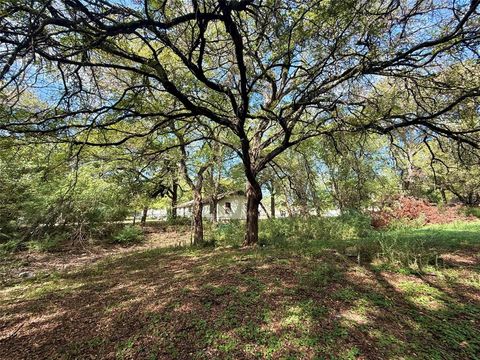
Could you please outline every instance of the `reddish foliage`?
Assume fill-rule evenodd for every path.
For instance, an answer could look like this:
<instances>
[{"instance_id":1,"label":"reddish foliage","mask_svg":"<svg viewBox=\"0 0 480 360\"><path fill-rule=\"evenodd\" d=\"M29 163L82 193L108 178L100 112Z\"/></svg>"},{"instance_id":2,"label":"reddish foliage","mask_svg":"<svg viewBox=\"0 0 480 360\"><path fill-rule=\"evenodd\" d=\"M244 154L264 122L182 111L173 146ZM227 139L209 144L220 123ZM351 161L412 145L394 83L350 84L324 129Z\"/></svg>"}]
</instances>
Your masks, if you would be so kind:
<instances>
[{"instance_id":1,"label":"reddish foliage","mask_svg":"<svg viewBox=\"0 0 480 360\"><path fill-rule=\"evenodd\" d=\"M388 226L394 220L398 219L411 220L415 220L419 219L423 220L423 224L438 224L447 223L460 220L465 221L474 220L475 218L470 216L466 216L463 211L463 207L459 205L452 205L440 207L435 204L430 203L423 199L419 199L412 197L400 197L390 199L384 204L380 210L372 212L372 226L376 228L380 228Z\"/></svg>"}]
</instances>

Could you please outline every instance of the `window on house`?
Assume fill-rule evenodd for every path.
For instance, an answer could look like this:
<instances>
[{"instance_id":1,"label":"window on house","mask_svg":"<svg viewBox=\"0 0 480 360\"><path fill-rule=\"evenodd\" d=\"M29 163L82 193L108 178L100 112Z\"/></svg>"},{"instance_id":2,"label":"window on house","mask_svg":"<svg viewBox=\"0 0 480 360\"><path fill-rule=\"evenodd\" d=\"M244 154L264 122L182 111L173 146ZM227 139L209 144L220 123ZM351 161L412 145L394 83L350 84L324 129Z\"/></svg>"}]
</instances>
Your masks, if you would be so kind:
<instances>
[{"instance_id":1,"label":"window on house","mask_svg":"<svg viewBox=\"0 0 480 360\"><path fill-rule=\"evenodd\" d=\"M231 204L230 202L226 202L224 206L224 209L226 214L230 214L232 211Z\"/></svg>"}]
</instances>

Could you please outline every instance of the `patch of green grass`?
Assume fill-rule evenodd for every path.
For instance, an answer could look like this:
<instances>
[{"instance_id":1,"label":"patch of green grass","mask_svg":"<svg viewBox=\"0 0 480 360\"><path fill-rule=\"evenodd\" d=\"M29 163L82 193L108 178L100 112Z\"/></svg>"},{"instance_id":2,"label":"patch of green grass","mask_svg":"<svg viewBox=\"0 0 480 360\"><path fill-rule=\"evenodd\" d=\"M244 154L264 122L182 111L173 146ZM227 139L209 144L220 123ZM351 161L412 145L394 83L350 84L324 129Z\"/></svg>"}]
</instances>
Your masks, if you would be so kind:
<instances>
[{"instance_id":1,"label":"patch of green grass","mask_svg":"<svg viewBox=\"0 0 480 360\"><path fill-rule=\"evenodd\" d=\"M109 303L106 305L104 310L106 313L110 313L119 309L126 308L127 308L135 304L138 300L135 296L128 294L125 296L123 296L119 299Z\"/></svg>"},{"instance_id":2,"label":"patch of green grass","mask_svg":"<svg viewBox=\"0 0 480 360\"><path fill-rule=\"evenodd\" d=\"M479 218L480 218L480 207L467 207L465 211L465 215L469 216L473 216Z\"/></svg>"},{"instance_id":3,"label":"patch of green grass","mask_svg":"<svg viewBox=\"0 0 480 360\"><path fill-rule=\"evenodd\" d=\"M344 339L348 337L349 333L348 329L347 329L339 324L334 324L333 328L327 329L322 333L320 337L321 337L322 341L328 345L333 345L339 340Z\"/></svg>"},{"instance_id":4,"label":"patch of green grass","mask_svg":"<svg viewBox=\"0 0 480 360\"><path fill-rule=\"evenodd\" d=\"M374 348L379 358L431 359L440 358L474 359L480 352L480 307L471 297L479 287L480 269L474 264L451 267L426 263L423 268L430 277L400 263L392 264L377 254L374 265L361 264L327 248L340 249L358 234L350 238L338 239L339 244L321 239L308 239L303 243L292 238L257 249L157 249L137 251L114 256L74 272L40 276L4 288L0 294L11 305L14 300L28 299L38 307L28 307L29 311L40 313L49 300L48 295L57 294L74 303L79 295L95 293L90 306L98 307L101 319L116 324L136 316L140 325L126 335L114 330L99 337L79 339L67 352L71 358L98 353L100 357L115 354L120 358L204 358L207 351L214 358L237 358L246 357L272 359L301 358L304 353L326 359L351 359L367 357ZM478 242L472 232L480 233L479 224L432 226L433 236L424 229L407 228L382 232L384 238L390 237L395 250L412 245L412 254L419 250L441 254L449 249L468 249L474 260ZM77 316L73 310L58 320L68 321L68 316ZM138 296L146 308L137 306L133 300ZM30 316L19 304L17 312ZM379 239L374 236L368 240L373 243Z\"/></svg>"},{"instance_id":5,"label":"patch of green grass","mask_svg":"<svg viewBox=\"0 0 480 360\"><path fill-rule=\"evenodd\" d=\"M220 315L217 320L217 324L221 327L230 328L234 328L238 326L242 323L243 319L242 313L239 308L237 304L233 303L229 303L224 309Z\"/></svg>"},{"instance_id":6,"label":"patch of green grass","mask_svg":"<svg viewBox=\"0 0 480 360\"><path fill-rule=\"evenodd\" d=\"M217 349L222 353L228 354L238 347L238 340L235 338L227 334L221 334L212 345L213 347Z\"/></svg>"},{"instance_id":7,"label":"patch of green grass","mask_svg":"<svg viewBox=\"0 0 480 360\"><path fill-rule=\"evenodd\" d=\"M347 349L340 353L339 357L341 358L339 359L350 360L355 360L360 355L360 351L356 346L350 347L352 348Z\"/></svg>"},{"instance_id":8,"label":"patch of green grass","mask_svg":"<svg viewBox=\"0 0 480 360\"><path fill-rule=\"evenodd\" d=\"M261 327L256 323L252 321L248 321L245 325L241 326L237 331L238 335L246 341L251 342L261 343L265 335L265 331L261 329Z\"/></svg>"},{"instance_id":9,"label":"patch of green grass","mask_svg":"<svg viewBox=\"0 0 480 360\"><path fill-rule=\"evenodd\" d=\"M414 241L421 241L426 248L438 250L449 250L472 246L480 246L480 238L478 235L480 232L480 222L457 222L449 224L432 225L416 228L409 228L396 231L391 231L385 232L386 235L392 237L397 237L398 241L402 243L406 243Z\"/></svg>"},{"instance_id":10,"label":"patch of green grass","mask_svg":"<svg viewBox=\"0 0 480 360\"><path fill-rule=\"evenodd\" d=\"M329 263L321 263L310 271L304 274L300 275L299 283L302 288L318 289L324 287L330 283L339 280L342 276L342 272L337 265Z\"/></svg>"},{"instance_id":11,"label":"patch of green grass","mask_svg":"<svg viewBox=\"0 0 480 360\"><path fill-rule=\"evenodd\" d=\"M367 242L378 245L370 248L372 258L380 259L383 263L376 264L377 268L382 267L386 270L391 270L409 274L425 272L425 269L431 266L438 267L442 265L442 261L441 254L449 251L476 248L480 247L480 239L477 234L480 232L480 222L456 222L456 223L418 227L405 227L397 229L391 229L371 233Z\"/></svg>"},{"instance_id":12,"label":"patch of green grass","mask_svg":"<svg viewBox=\"0 0 480 360\"><path fill-rule=\"evenodd\" d=\"M362 295L365 299L369 300L372 304L378 307L380 307L384 309L388 309L394 306L395 302L393 300L388 298L384 295L380 293L374 291L370 291L368 292L362 294Z\"/></svg>"},{"instance_id":13,"label":"patch of green grass","mask_svg":"<svg viewBox=\"0 0 480 360\"><path fill-rule=\"evenodd\" d=\"M376 340L376 344L383 350L388 353L392 355L402 355L404 352L407 345L405 342L397 338L395 335L387 333L378 329L373 329L369 331L369 335Z\"/></svg>"},{"instance_id":14,"label":"patch of green grass","mask_svg":"<svg viewBox=\"0 0 480 360\"><path fill-rule=\"evenodd\" d=\"M245 304L243 305L254 304L259 300L266 288L266 286L258 279L252 276L246 275L241 277L242 282L247 286L247 290L243 292L240 292L238 298L239 302Z\"/></svg>"},{"instance_id":15,"label":"patch of green grass","mask_svg":"<svg viewBox=\"0 0 480 360\"><path fill-rule=\"evenodd\" d=\"M5 288L2 291L6 296L18 299L35 300L54 294L56 296L64 296L79 290L86 285L83 281L75 281L64 278L58 273L52 273L50 274L37 274L34 278L23 281L10 287Z\"/></svg>"},{"instance_id":16,"label":"patch of green grass","mask_svg":"<svg viewBox=\"0 0 480 360\"><path fill-rule=\"evenodd\" d=\"M133 348L136 340L136 339L135 335L133 337L126 340L120 342L117 347L116 354L116 358L119 359L124 359L127 355Z\"/></svg>"},{"instance_id":17,"label":"patch of green grass","mask_svg":"<svg viewBox=\"0 0 480 360\"><path fill-rule=\"evenodd\" d=\"M305 312L303 307L299 305L293 305L288 307L285 316L282 320L281 324L285 327L292 327L297 328L303 326L310 326L310 319Z\"/></svg>"},{"instance_id":18,"label":"patch of green grass","mask_svg":"<svg viewBox=\"0 0 480 360\"><path fill-rule=\"evenodd\" d=\"M425 342L417 345L420 350L426 354L430 354L438 352L445 354L451 354L452 358L462 358L477 359L480 352L480 346L479 331L472 322L457 318L459 314L454 317L437 318L437 317L426 315L419 315L415 320L420 324L421 328L419 332L419 336L425 336Z\"/></svg>"},{"instance_id":19,"label":"patch of green grass","mask_svg":"<svg viewBox=\"0 0 480 360\"><path fill-rule=\"evenodd\" d=\"M17 251L22 250L25 248L25 244L20 240L16 239L10 239L10 240L0 243L0 256L7 256L12 253Z\"/></svg>"},{"instance_id":20,"label":"patch of green grass","mask_svg":"<svg viewBox=\"0 0 480 360\"><path fill-rule=\"evenodd\" d=\"M340 300L347 301L352 301L358 298L360 296L359 295L352 287L348 286L339 290L333 294L333 297Z\"/></svg>"},{"instance_id":21,"label":"patch of green grass","mask_svg":"<svg viewBox=\"0 0 480 360\"><path fill-rule=\"evenodd\" d=\"M302 309L303 314L305 314L313 320L316 321L322 320L327 317L329 313L329 309L324 305L315 301L314 301L310 299L298 302L299 307Z\"/></svg>"},{"instance_id":22,"label":"patch of green grass","mask_svg":"<svg viewBox=\"0 0 480 360\"><path fill-rule=\"evenodd\" d=\"M32 251L43 252L53 252L58 251L61 245L65 240L65 234L52 235L46 234L42 239L34 240L29 241L26 245L28 249Z\"/></svg>"},{"instance_id":23,"label":"patch of green grass","mask_svg":"<svg viewBox=\"0 0 480 360\"><path fill-rule=\"evenodd\" d=\"M399 284L400 288L405 294L408 299L418 305L429 308L436 308L441 307L445 305L444 299L446 295L440 291L440 290L422 282L412 281L404 281Z\"/></svg>"},{"instance_id":24,"label":"patch of green grass","mask_svg":"<svg viewBox=\"0 0 480 360\"><path fill-rule=\"evenodd\" d=\"M102 337L97 336L86 340L80 341L74 341L65 347L60 350L64 354L67 359L74 359L81 358L85 352L92 351L92 352L99 351L103 347L104 347L106 343L106 339Z\"/></svg>"}]
</instances>

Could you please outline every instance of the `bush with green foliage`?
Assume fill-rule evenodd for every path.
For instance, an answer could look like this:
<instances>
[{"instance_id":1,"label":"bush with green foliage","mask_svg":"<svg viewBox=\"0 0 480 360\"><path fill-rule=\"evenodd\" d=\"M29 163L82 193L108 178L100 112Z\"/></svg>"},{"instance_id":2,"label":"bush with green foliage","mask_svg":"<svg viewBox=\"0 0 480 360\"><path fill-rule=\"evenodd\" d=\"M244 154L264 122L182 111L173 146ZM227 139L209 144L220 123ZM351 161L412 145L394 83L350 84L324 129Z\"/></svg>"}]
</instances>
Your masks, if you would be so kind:
<instances>
[{"instance_id":1,"label":"bush with green foliage","mask_svg":"<svg viewBox=\"0 0 480 360\"><path fill-rule=\"evenodd\" d=\"M65 234L60 233L58 234L47 234L43 238L39 239L32 240L26 243L27 248L30 250L40 252L54 252L59 250L61 245L65 240Z\"/></svg>"},{"instance_id":2,"label":"bush with green foliage","mask_svg":"<svg viewBox=\"0 0 480 360\"><path fill-rule=\"evenodd\" d=\"M18 147L6 141L0 142L0 207L0 241L7 241L13 238L25 240L36 240L43 241L46 235L51 235L62 232L73 240L78 239L83 240L90 237L104 236L105 223L124 219L128 211L128 197L121 195L125 190L114 181L105 169L95 163L86 162L77 168L70 165L67 148L43 145Z\"/></svg>"},{"instance_id":3,"label":"bush with green foliage","mask_svg":"<svg viewBox=\"0 0 480 360\"><path fill-rule=\"evenodd\" d=\"M417 218L413 219L403 218L396 218L391 220L386 228L390 230L396 230L409 229L421 227L426 224L425 215L423 214L419 214L421 215Z\"/></svg>"},{"instance_id":4,"label":"bush with green foliage","mask_svg":"<svg viewBox=\"0 0 480 360\"><path fill-rule=\"evenodd\" d=\"M211 226L211 242L216 245L223 246L232 246L237 247L241 245L243 241L244 237L244 228L242 222L239 220L231 220L227 222L222 222ZM212 224L207 224L206 223L207 227Z\"/></svg>"},{"instance_id":5,"label":"bush with green foliage","mask_svg":"<svg viewBox=\"0 0 480 360\"><path fill-rule=\"evenodd\" d=\"M165 225L174 225L172 226L179 225L191 225L192 220L190 218L186 217L182 217L176 216L178 217L173 217L169 216L165 222L164 221Z\"/></svg>"},{"instance_id":6,"label":"bush with green foliage","mask_svg":"<svg viewBox=\"0 0 480 360\"><path fill-rule=\"evenodd\" d=\"M477 218L480 218L480 208L478 207L466 207L465 210L465 215L468 216L473 216Z\"/></svg>"},{"instance_id":7,"label":"bush with green foliage","mask_svg":"<svg viewBox=\"0 0 480 360\"><path fill-rule=\"evenodd\" d=\"M369 217L358 212L350 212L340 216L328 218L324 217L305 217L267 219L261 220L259 224L259 233L260 245L287 246L299 243L313 242L322 244L323 247L330 246L339 247L343 249L349 246L356 244L360 239L365 237L372 231ZM224 245L238 246L242 243L244 236L244 229L239 220L234 220L227 223L218 224L212 231L212 236L217 245L226 246Z\"/></svg>"},{"instance_id":8,"label":"bush with green foliage","mask_svg":"<svg viewBox=\"0 0 480 360\"><path fill-rule=\"evenodd\" d=\"M23 250L25 249L25 245L21 240L17 239L11 239L5 242L1 243L0 244L0 256L9 254L18 251Z\"/></svg>"},{"instance_id":9,"label":"bush with green foliage","mask_svg":"<svg viewBox=\"0 0 480 360\"><path fill-rule=\"evenodd\" d=\"M112 241L113 243L124 244L131 244L140 242L144 240L144 233L142 228L138 226L128 225L121 229L113 236Z\"/></svg>"}]
</instances>

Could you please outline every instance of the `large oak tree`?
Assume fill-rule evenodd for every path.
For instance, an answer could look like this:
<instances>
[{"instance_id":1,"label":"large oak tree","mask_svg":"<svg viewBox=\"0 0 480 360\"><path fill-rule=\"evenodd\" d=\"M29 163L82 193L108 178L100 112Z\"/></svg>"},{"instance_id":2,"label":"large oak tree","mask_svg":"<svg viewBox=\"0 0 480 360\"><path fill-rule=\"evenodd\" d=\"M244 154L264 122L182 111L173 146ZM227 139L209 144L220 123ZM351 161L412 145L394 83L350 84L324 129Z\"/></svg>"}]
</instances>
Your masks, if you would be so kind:
<instances>
[{"instance_id":1,"label":"large oak tree","mask_svg":"<svg viewBox=\"0 0 480 360\"><path fill-rule=\"evenodd\" d=\"M247 223L245 244L255 244L258 238L258 206L263 197L257 176L273 160L288 148L314 136L334 137L340 132L372 131L385 134L404 126L449 137L478 147L478 123L466 128L459 126L450 115L466 99L477 101L480 91L478 82L469 80L473 74L464 64L477 64L479 59L480 20L478 12L479 0L349 0L345 1L309 0L142 0L135 1L86 0L4 0L0 6L0 73L2 88L2 110L9 112L18 95L34 85L45 106L36 109L28 120L2 122L2 135L17 132L46 133L91 145L112 145L169 128L172 122L189 122L206 121L223 129L222 143L236 151L243 163L247 184ZM377 91L388 79L405 80L405 92L414 86L416 95L414 110L376 104L381 91ZM147 129L135 133L123 132L121 138L108 136L121 130L120 122L145 122ZM457 83L444 82L441 73L453 67L464 68ZM90 133L103 133L103 141L97 134L92 141ZM17 108L7 119L15 118Z\"/></svg>"}]
</instances>

